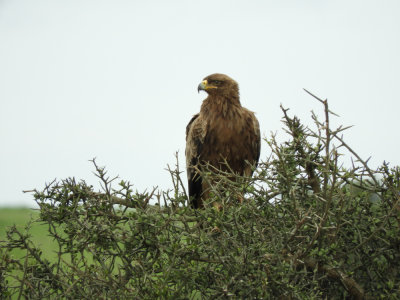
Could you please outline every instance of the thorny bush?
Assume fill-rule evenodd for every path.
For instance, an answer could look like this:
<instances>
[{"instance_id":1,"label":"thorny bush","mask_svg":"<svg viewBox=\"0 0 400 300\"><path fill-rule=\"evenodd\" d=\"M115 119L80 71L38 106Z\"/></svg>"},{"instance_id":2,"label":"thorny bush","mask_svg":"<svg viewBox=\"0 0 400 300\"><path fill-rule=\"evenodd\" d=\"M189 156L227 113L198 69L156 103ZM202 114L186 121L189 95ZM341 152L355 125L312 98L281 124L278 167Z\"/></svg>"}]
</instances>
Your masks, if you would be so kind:
<instances>
[{"instance_id":1,"label":"thorny bush","mask_svg":"<svg viewBox=\"0 0 400 300\"><path fill-rule=\"evenodd\" d=\"M323 104L325 113L323 123L313 114L315 130L305 127L298 118L289 116L287 109L282 108L284 125L289 136L288 141L278 144L274 135L266 141L271 150L271 155L260 163L252 179L240 178L231 182L232 177L210 169L202 174L205 179L214 182L209 205L200 210L190 209L178 162L175 169L167 168L172 176L173 188L169 191L133 192L132 186L123 180L115 187L115 178L110 179L106 171L93 162L103 190L98 191L84 182L71 178L50 183L42 191L34 190L34 197L40 208L40 222L48 224L48 232L58 246L58 259L49 261L28 234L13 227L9 229L7 239L0 244L0 294L4 297L87 299L103 298L141 298L145 299L166 298L181 299L242 298L288 299L353 298L400 298L400 207L399 202L400 168L392 168L386 163L374 171L345 142L341 136L344 128L330 129L328 102L311 95ZM340 163L339 158L346 155L354 158L354 164L348 169ZM245 193L245 201L239 205L233 201L235 195ZM22 249L26 253L23 258L15 259L15 249ZM212 201L221 202L221 211L213 208Z\"/></svg>"}]
</instances>

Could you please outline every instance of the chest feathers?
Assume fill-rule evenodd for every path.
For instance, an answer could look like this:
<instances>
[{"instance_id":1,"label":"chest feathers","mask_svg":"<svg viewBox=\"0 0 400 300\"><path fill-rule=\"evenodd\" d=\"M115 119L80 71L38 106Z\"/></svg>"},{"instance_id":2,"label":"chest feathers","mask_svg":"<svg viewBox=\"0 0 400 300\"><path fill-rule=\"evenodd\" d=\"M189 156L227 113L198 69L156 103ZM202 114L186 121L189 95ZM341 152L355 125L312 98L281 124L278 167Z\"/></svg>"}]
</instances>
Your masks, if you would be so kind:
<instances>
[{"instance_id":1,"label":"chest feathers","mask_svg":"<svg viewBox=\"0 0 400 300\"><path fill-rule=\"evenodd\" d=\"M250 138L249 133L249 129L253 131L248 121L250 116L251 112L241 106L237 98L232 100L214 98L212 102L207 99L203 102L200 114L203 120L206 124L207 131L204 137L204 142L209 147L204 147L201 152L199 157L201 161L210 163L215 166L219 165L223 169L227 169L222 165L225 160L233 171L241 173L244 167L246 159L251 163L251 155L249 147Z\"/></svg>"}]
</instances>

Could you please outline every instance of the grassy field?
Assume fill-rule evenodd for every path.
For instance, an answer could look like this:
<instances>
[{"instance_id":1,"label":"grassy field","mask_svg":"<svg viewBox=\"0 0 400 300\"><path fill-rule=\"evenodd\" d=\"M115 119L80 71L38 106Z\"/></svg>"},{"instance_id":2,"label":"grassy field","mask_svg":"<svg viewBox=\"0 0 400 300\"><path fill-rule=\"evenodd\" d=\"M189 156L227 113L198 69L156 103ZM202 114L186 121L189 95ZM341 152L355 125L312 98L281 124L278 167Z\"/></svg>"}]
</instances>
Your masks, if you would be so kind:
<instances>
[{"instance_id":1,"label":"grassy field","mask_svg":"<svg viewBox=\"0 0 400 300\"><path fill-rule=\"evenodd\" d=\"M51 260L56 258L56 252L57 248L51 237L48 235L47 226L36 221L39 215L39 211L31 209L25 208L0 208L0 241L6 240L6 233L8 228L14 225L16 225L19 229L23 230L31 220L33 221L30 228L29 233L30 233L32 242L37 246L41 248L45 257ZM20 257L24 254L23 253L17 252L13 253L18 257Z\"/></svg>"}]
</instances>

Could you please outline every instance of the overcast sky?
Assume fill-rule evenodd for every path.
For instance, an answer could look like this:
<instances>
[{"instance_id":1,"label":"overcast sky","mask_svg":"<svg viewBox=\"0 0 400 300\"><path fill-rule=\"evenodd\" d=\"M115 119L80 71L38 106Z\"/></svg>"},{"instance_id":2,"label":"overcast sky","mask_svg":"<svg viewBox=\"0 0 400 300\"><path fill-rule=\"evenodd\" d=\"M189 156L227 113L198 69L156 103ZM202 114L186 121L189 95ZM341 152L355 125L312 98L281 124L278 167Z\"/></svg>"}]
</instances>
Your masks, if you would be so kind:
<instances>
[{"instance_id":1,"label":"overcast sky","mask_svg":"<svg viewBox=\"0 0 400 300\"><path fill-rule=\"evenodd\" d=\"M90 159L96 157L98 164L107 167L111 175L131 181L138 190L150 189L156 185L164 189L172 187L168 173L164 170L168 164L174 165L174 154L177 150L184 170L185 127L192 115L198 112L205 93L197 94L197 86L204 76L217 72L227 74L239 82L242 105L257 113L263 135L268 137L272 131L283 136L279 104L288 107L307 124L311 124L310 111L314 110L322 117L322 109L319 103L304 92L304 87L322 98L328 98L331 109L341 116L333 124L356 125L345 133L344 138L364 158L371 156L371 166L377 166L384 160L400 165L399 151L400 19L400 0L326 1L322 0L286 1L204 1L40 0L0 0L0 205L35 205L31 194L23 194L22 190L43 187L46 182L71 176L96 184ZM262 158L269 153L267 145L262 143Z\"/></svg>"}]
</instances>

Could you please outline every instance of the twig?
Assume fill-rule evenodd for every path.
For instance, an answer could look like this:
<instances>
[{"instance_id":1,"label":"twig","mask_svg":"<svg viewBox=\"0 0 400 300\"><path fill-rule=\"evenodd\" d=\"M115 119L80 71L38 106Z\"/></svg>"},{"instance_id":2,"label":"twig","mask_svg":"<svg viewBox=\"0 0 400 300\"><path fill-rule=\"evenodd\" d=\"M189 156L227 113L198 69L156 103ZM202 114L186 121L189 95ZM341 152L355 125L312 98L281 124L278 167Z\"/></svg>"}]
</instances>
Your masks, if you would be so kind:
<instances>
[{"instance_id":1,"label":"twig","mask_svg":"<svg viewBox=\"0 0 400 300\"><path fill-rule=\"evenodd\" d=\"M362 163L369 175L372 179L377 187L379 187L379 184L372 172L370 168L368 166L367 161L362 160L360 156L348 145L344 142L344 140L335 134L334 133L334 137L340 141L344 147L350 151L357 159L359 161Z\"/></svg>"},{"instance_id":2,"label":"twig","mask_svg":"<svg viewBox=\"0 0 400 300\"><path fill-rule=\"evenodd\" d=\"M363 288L352 278L348 276L342 271L336 268L330 267L326 265L321 265L315 260L311 258L306 258L302 260L298 259L295 259L294 264L300 264L304 265L308 268L313 270L317 269L320 272L325 273L329 277L336 280L339 280L343 285L352 297L357 300L365 299L366 295Z\"/></svg>"},{"instance_id":3,"label":"twig","mask_svg":"<svg viewBox=\"0 0 400 300\"><path fill-rule=\"evenodd\" d=\"M24 272L23 276L21 280L21 284L18 297L18 300L21 299L23 290L23 287L25 282L27 270L28 260L29 255L29 251L27 248L27 253L25 258L24 267Z\"/></svg>"}]
</instances>

